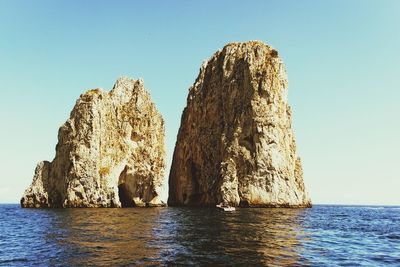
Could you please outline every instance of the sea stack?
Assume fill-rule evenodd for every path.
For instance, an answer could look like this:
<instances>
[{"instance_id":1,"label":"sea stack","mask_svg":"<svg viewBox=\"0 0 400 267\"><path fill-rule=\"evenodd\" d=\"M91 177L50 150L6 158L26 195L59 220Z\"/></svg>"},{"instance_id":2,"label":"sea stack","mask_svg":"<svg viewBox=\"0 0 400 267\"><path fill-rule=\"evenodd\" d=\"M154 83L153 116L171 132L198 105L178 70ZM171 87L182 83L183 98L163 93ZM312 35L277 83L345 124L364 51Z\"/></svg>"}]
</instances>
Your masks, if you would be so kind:
<instances>
[{"instance_id":1,"label":"sea stack","mask_svg":"<svg viewBox=\"0 0 400 267\"><path fill-rule=\"evenodd\" d=\"M222 203L227 205L249 207L311 207L311 202L305 189L300 158L297 153L291 122L292 113L287 102L288 81L284 65L276 50L258 40L242 43L231 43L215 53L211 58L201 66L199 75L189 92L187 103L182 115L181 124L177 138L169 179L169 195L168 204L172 206L186 205L191 206L212 206Z\"/></svg>"},{"instance_id":2,"label":"sea stack","mask_svg":"<svg viewBox=\"0 0 400 267\"><path fill-rule=\"evenodd\" d=\"M21 200L21 207L115 207L156 206L165 205L159 197L164 178L165 164L165 153L164 142L165 134L163 118L157 110L143 84L143 80L135 80L123 77L117 80L112 90L108 92L98 89L91 90L81 95L71 113L69 118L60 128L58 134L58 143L56 147L56 156L52 162L44 161L37 165L33 181L24 194Z\"/></svg>"}]
</instances>

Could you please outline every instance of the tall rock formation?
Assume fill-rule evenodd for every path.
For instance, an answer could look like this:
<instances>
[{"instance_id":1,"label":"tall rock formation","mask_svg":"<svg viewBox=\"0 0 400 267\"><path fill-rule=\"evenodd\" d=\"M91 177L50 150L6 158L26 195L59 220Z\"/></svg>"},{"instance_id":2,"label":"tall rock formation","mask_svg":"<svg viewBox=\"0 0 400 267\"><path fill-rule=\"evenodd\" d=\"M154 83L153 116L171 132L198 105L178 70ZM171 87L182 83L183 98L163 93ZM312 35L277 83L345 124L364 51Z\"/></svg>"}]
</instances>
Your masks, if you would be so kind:
<instances>
[{"instance_id":1,"label":"tall rock formation","mask_svg":"<svg viewBox=\"0 0 400 267\"><path fill-rule=\"evenodd\" d=\"M311 202L305 190L300 159L296 151L295 139L291 127L291 110L287 103L287 92L288 84L284 65L275 49L257 40L244 43L231 43L215 53L210 60L201 66L200 73L193 86L190 88L186 107L183 111L169 178L169 205L194 205L211 206L221 202L236 206L287 207L311 207Z\"/></svg>"},{"instance_id":2,"label":"tall rock formation","mask_svg":"<svg viewBox=\"0 0 400 267\"><path fill-rule=\"evenodd\" d=\"M164 205L159 196L163 182L165 166L164 129L164 122L144 87L142 80L135 80L127 78L119 78L110 92L105 92L100 89L91 90L81 95L71 113L69 119L59 128L55 159L51 162L43 161L37 165L34 178L31 185L25 192L21 200L21 207L110 207L151 206Z\"/></svg>"}]
</instances>

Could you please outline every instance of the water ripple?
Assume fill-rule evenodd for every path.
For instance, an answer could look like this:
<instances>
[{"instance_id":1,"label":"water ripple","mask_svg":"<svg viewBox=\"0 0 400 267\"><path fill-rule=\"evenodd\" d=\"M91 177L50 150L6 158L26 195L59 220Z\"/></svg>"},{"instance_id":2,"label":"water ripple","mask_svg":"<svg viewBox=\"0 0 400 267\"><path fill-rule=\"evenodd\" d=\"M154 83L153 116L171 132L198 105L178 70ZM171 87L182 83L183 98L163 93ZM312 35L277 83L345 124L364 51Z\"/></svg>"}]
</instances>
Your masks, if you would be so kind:
<instances>
[{"instance_id":1,"label":"water ripple","mask_svg":"<svg viewBox=\"0 0 400 267\"><path fill-rule=\"evenodd\" d=\"M289 266L304 265L353 266L400 265L400 209L396 207L384 207L316 206L311 209L240 209L232 213L224 213L215 209L203 208L108 209L22 209L15 205L0 205L0 266L34 266L38 265L65 266L92 266L169 265L258 266Z\"/></svg>"}]
</instances>

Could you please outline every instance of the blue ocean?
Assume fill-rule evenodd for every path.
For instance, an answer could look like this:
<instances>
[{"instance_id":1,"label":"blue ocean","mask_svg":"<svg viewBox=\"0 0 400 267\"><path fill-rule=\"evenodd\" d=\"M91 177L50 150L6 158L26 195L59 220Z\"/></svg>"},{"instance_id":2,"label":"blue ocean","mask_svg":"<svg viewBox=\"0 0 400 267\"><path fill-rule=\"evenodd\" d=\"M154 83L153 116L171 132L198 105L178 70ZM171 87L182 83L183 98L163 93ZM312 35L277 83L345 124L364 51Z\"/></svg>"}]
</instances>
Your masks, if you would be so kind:
<instances>
[{"instance_id":1,"label":"blue ocean","mask_svg":"<svg viewBox=\"0 0 400 267\"><path fill-rule=\"evenodd\" d=\"M131 266L135 265L156 266L185 265L206 266L400 266L400 207L315 205L312 209L238 209L234 212L224 212L211 208L135 208L113 209L22 209L17 205L0 205L0 266Z\"/></svg>"}]
</instances>

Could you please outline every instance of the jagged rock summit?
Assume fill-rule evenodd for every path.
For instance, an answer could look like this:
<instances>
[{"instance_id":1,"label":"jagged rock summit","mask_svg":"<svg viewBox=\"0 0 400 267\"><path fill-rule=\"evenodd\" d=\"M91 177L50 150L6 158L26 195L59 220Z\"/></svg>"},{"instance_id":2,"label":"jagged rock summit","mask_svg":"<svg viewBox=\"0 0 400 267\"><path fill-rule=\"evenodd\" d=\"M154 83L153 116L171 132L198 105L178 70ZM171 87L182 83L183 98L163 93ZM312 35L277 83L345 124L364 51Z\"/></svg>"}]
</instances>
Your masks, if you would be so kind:
<instances>
[{"instance_id":1,"label":"jagged rock summit","mask_svg":"<svg viewBox=\"0 0 400 267\"><path fill-rule=\"evenodd\" d=\"M256 207L311 207L311 202L305 190L300 159L297 153L295 141L291 126L291 111L287 101L288 82L284 65L275 49L259 41L251 41L243 43L230 43L212 56L210 60L202 65L197 79L189 91L186 107L183 111L169 178L169 205L192 205L211 206L221 203L237 206Z\"/></svg>"},{"instance_id":2,"label":"jagged rock summit","mask_svg":"<svg viewBox=\"0 0 400 267\"><path fill-rule=\"evenodd\" d=\"M99 89L90 90L80 96L67 121L60 128L58 134L58 143L56 147L56 156L52 162L44 161L39 163L36 168L33 182L25 192L21 200L21 207L110 207L153 206L165 205L160 198L160 191L163 183L165 167L164 128L163 118L157 110L143 84L143 80L135 80L123 77L118 79L110 93Z\"/></svg>"}]
</instances>

